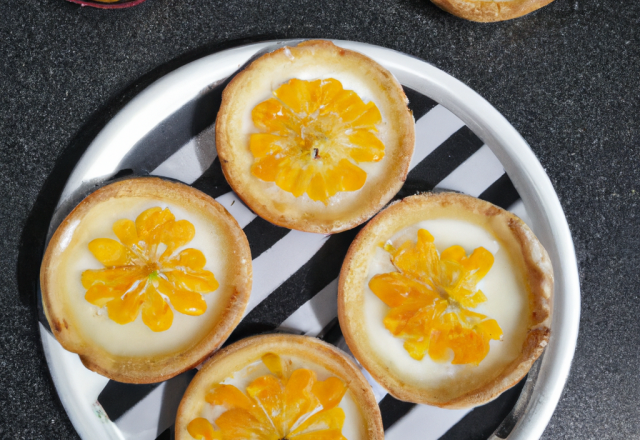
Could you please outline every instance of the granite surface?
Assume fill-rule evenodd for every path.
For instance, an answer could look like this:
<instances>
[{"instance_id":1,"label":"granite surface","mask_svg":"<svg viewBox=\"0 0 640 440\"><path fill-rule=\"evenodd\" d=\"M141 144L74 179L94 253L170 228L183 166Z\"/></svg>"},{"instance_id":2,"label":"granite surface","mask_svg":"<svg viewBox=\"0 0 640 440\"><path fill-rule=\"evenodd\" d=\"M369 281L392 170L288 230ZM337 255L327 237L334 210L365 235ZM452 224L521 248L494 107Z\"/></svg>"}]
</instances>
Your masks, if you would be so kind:
<instances>
[{"instance_id":1,"label":"granite surface","mask_svg":"<svg viewBox=\"0 0 640 440\"><path fill-rule=\"evenodd\" d=\"M29 231L47 220L31 213L36 202L52 205L43 189L61 184L50 177L53 171L67 174L86 143L115 112L150 81L169 70L240 38L319 37L362 41L399 50L428 61L471 86L499 110L527 140L545 168L559 196L573 234L579 264L582 293L581 327L571 375L543 439L640 439L640 256L640 2L629 0L560 0L521 19L495 24L474 24L446 14L425 0L342 1L330 0L260 1L149 0L134 8L114 12L85 8L59 0L10 0L0 3L0 83L2 87L0 114L0 223L2 250L0 269L0 439L69 439L78 438L53 388L40 343L34 303L28 293L36 263L17 273L20 246L31 246L35 239Z\"/></svg>"}]
</instances>

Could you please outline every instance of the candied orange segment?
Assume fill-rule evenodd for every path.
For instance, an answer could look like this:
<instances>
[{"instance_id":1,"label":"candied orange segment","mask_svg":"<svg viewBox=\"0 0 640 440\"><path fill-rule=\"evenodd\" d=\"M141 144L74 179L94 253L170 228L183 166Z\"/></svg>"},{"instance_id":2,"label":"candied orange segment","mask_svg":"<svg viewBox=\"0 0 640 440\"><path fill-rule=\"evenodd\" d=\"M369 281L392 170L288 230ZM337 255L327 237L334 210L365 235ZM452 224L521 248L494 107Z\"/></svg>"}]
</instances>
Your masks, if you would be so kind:
<instances>
[{"instance_id":1,"label":"candied orange segment","mask_svg":"<svg viewBox=\"0 0 640 440\"><path fill-rule=\"evenodd\" d=\"M214 387L209 391L205 397L205 400L212 405L224 405L233 408L244 409L242 410L250 411L255 405L252 400L243 393L237 387L230 385L222 384Z\"/></svg>"},{"instance_id":2,"label":"candied orange segment","mask_svg":"<svg viewBox=\"0 0 640 440\"><path fill-rule=\"evenodd\" d=\"M141 314L142 322L155 332L165 331L171 327L173 320L173 308L179 313L196 316L204 313L208 307L201 295L217 290L219 285L213 274L205 269L206 257L197 249L185 249L175 255L176 251L190 242L195 236L195 227L187 220L177 220L168 208L153 207L143 212L135 220L121 219L114 223L113 230L119 241L107 238L98 238L91 241L88 246L90 251L99 262L104 265L103 269L84 271L81 276L82 285L86 290L85 299L98 307L106 307L109 318L120 324L132 323Z\"/></svg>"},{"instance_id":3,"label":"candied orange segment","mask_svg":"<svg viewBox=\"0 0 640 440\"><path fill-rule=\"evenodd\" d=\"M204 418L197 418L192 420L187 427L187 430L192 437L197 440L215 440L222 439L221 433L219 431L215 431L213 427L209 421Z\"/></svg>"},{"instance_id":4,"label":"candied orange segment","mask_svg":"<svg viewBox=\"0 0 640 440\"><path fill-rule=\"evenodd\" d=\"M367 174L357 164L363 162L377 162L383 159L386 147L376 134L383 117L374 102L365 103L354 91L344 89L337 79L327 79L311 81L292 79L273 92L273 97L257 105L252 111L253 124L263 132L250 135L249 147L255 159L251 169L253 175L267 182L273 182L282 189L298 197L306 193L312 200L328 204L328 199L339 192L360 190L366 182Z\"/></svg>"},{"instance_id":5,"label":"candied orange segment","mask_svg":"<svg viewBox=\"0 0 640 440\"><path fill-rule=\"evenodd\" d=\"M476 248L468 257L462 246L451 246L438 255L434 242L434 238L427 230L421 229L417 235L417 243L407 241L396 249L389 245L385 246L397 271L374 276L368 284L372 292L390 308L383 321L384 326L395 336L404 340L404 347L412 358L421 360L427 352L433 360L455 364L479 364L488 354L491 340L501 340L502 331L496 320L468 309L488 300L477 286L493 266L494 256L483 247Z\"/></svg>"},{"instance_id":6,"label":"candied orange segment","mask_svg":"<svg viewBox=\"0 0 640 440\"><path fill-rule=\"evenodd\" d=\"M261 359L263 363L269 370L272 373L279 378L284 378L284 367L281 358L277 355L273 353L266 353Z\"/></svg>"},{"instance_id":7,"label":"candied orange segment","mask_svg":"<svg viewBox=\"0 0 640 440\"><path fill-rule=\"evenodd\" d=\"M324 381L318 381L313 385L312 392L319 400L324 409L329 409L338 405L346 392L346 385L339 379L335 377L331 377Z\"/></svg>"},{"instance_id":8,"label":"candied orange segment","mask_svg":"<svg viewBox=\"0 0 640 440\"><path fill-rule=\"evenodd\" d=\"M337 407L338 408L324 409L314 414L308 418L294 430L291 433L287 438L299 440L310 439L325 439L329 440L338 439L343 439L341 431L345 418L345 413L341 408Z\"/></svg>"},{"instance_id":9,"label":"candied orange segment","mask_svg":"<svg viewBox=\"0 0 640 440\"><path fill-rule=\"evenodd\" d=\"M288 374L280 357L273 353L266 353L261 360L272 374L258 377L247 386L245 394L233 385L222 384L214 385L204 398L209 404L222 407L225 411L214 420L196 418L189 423L188 430L192 437L201 439L308 440L345 440L341 432L345 418L344 411L338 406L347 389L343 381L333 376L324 381L318 381L314 371L307 369L297 369Z\"/></svg>"}]
</instances>

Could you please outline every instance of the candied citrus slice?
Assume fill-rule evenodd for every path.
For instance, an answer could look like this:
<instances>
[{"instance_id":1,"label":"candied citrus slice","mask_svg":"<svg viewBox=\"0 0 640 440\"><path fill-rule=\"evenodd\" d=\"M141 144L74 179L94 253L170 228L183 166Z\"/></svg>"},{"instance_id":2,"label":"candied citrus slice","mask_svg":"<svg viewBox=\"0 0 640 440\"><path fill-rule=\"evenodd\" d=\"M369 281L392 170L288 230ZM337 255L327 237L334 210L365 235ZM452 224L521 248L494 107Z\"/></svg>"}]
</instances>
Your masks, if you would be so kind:
<instances>
[{"instance_id":1,"label":"candied citrus slice","mask_svg":"<svg viewBox=\"0 0 640 440\"><path fill-rule=\"evenodd\" d=\"M287 381L284 393L284 400L283 417L285 424L283 427L286 432L290 432L292 428L300 418L314 411L321 404L316 396L312 393L312 389L316 381L316 374L312 370L306 369L296 369L291 375Z\"/></svg>"},{"instance_id":2,"label":"candied citrus slice","mask_svg":"<svg viewBox=\"0 0 640 440\"><path fill-rule=\"evenodd\" d=\"M107 267L114 266L126 266L135 258L135 254L119 242L112 239L104 238L100 238L91 241L88 245L90 251L100 263Z\"/></svg>"},{"instance_id":3,"label":"candied citrus slice","mask_svg":"<svg viewBox=\"0 0 640 440\"><path fill-rule=\"evenodd\" d=\"M222 407L226 410L213 421L219 430L215 432L211 422L201 418L191 420L187 428L193 438L207 438L274 440L290 439L307 440L316 439L339 440L344 439L341 432L345 418L344 411L337 406L346 392L346 386L342 380L333 376L324 381L318 381L314 371L304 368L296 369L287 376L282 360L279 355L269 352L262 356L262 362L272 374L261 376L253 380L246 388L246 394L233 385L224 384L216 385L205 395L205 400L212 405Z\"/></svg>"},{"instance_id":4,"label":"candied citrus slice","mask_svg":"<svg viewBox=\"0 0 640 440\"><path fill-rule=\"evenodd\" d=\"M270 375L258 377L247 386L246 391L250 398L254 400L264 411L266 415L272 422L272 423L279 432L282 432L283 420L282 408L284 403L283 395L284 391L284 385L280 379Z\"/></svg>"},{"instance_id":5,"label":"candied citrus slice","mask_svg":"<svg viewBox=\"0 0 640 440\"><path fill-rule=\"evenodd\" d=\"M221 440L222 436L219 431L215 431L212 425L207 419L203 418L198 418L191 421L188 426L187 429L189 433L194 439L199 440Z\"/></svg>"},{"instance_id":6,"label":"candied citrus slice","mask_svg":"<svg viewBox=\"0 0 640 440\"><path fill-rule=\"evenodd\" d=\"M368 174L355 164L362 162L378 162L384 158L385 145L377 136L377 126L383 121L380 112L374 102L365 103L353 90L345 90L340 82L333 78L310 81L295 78L282 85L273 92L274 97L256 105L251 114L254 125L263 132L250 135L249 147L255 160L251 168L253 175L265 181L273 182L282 189L298 197L306 193L312 200L328 203L329 198L340 192L356 191L364 186Z\"/></svg>"},{"instance_id":7,"label":"candied citrus slice","mask_svg":"<svg viewBox=\"0 0 640 440\"><path fill-rule=\"evenodd\" d=\"M491 340L499 340L502 336L502 331L496 320L466 309L487 301L484 295L476 286L492 268L494 256L483 247L476 248L469 257L461 246L451 246L438 255L433 237L426 229L420 229L417 234L417 242L406 241L397 250L390 246L385 247L391 256L391 261L398 271L376 275L369 281L369 287L376 296L391 308L383 320L384 326L395 336L405 340L404 347L412 358L421 360L427 352L433 360L455 364L479 364L488 354Z\"/></svg>"},{"instance_id":8,"label":"candied citrus slice","mask_svg":"<svg viewBox=\"0 0 640 440\"><path fill-rule=\"evenodd\" d=\"M332 408L338 405L346 392L347 388L343 381L335 377L331 377L323 381L319 381L314 384L312 390L313 394L318 398L323 408L328 409Z\"/></svg>"},{"instance_id":9,"label":"candied citrus slice","mask_svg":"<svg viewBox=\"0 0 640 440\"><path fill-rule=\"evenodd\" d=\"M319 411L308 418L294 430L290 434L288 438L297 440L310 439L320 439L335 440L344 438L341 433L345 418L345 414L343 408L331 408L331 409Z\"/></svg>"},{"instance_id":10,"label":"candied citrus slice","mask_svg":"<svg viewBox=\"0 0 640 440\"><path fill-rule=\"evenodd\" d=\"M206 394L205 400L212 405L225 405L231 407L235 407L239 409L243 409L249 411L254 407L254 403L243 393L237 387L230 385L223 384L212 387L214 388Z\"/></svg>"},{"instance_id":11,"label":"candied citrus slice","mask_svg":"<svg viewBox=\"0 0 640 440\"><path fill-rule=\"evenodd\" d=\"M281 358L277 354L271 353L266 353L261 359L264 365L275 375L279 378L284 378L284 369L283 364Z\"/></svg>"},{"instance_id":12,"label":"candied citrus slice","mask_svg":"<svg viewBox=\"0 0 640 440\"><path fill-rule=\"evenodd\" d=\"M138 287L128 292L122 296L115 296L111 301L106 302L106 306L109 318L121 325L129 323L136 319L145 300L143 295L146 285L141 282Z\"/></svg>"},{"instance_id":13,"label":"candied citrus slice","mask_svg":"<svg viewBox=\"0 0 640 440\"><path fill-rule=\"evenodd\" d=\"M134 321L141 313L143 323L155 332L165 331L171 327L173 320L172 306L179 313L195 316L203 314L208 309L202 295L216 290L220 285L212 273L204 269L206 259L201 251L191 248L174 255L177 250L190 242L195 237L195 227L188 220L177 220L168 208L153 207L142 212L135 220L121 219L114 223L113 230L119 241L107 238L95 238L88 245L90 251L105 268L97 270L85 270L81 276L82 285L87 289L85 300L99 307L106 306L109 318L120 324L126 324ZM165 248L159 256L161 245Z\"/></svg>"}]
</instances>

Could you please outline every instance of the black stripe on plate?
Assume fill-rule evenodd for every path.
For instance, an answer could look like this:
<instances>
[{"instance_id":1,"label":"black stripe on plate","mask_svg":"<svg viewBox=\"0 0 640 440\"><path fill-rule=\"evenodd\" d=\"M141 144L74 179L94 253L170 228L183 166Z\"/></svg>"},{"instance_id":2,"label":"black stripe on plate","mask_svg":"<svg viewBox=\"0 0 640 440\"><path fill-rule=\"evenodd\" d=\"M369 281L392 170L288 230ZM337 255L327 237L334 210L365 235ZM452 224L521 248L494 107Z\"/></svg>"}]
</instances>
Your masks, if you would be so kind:
<instances>
[{"instance_id":1,"label":"black stripe on plate","mask_svg":"<svg viewBox=\"0 0 640 440\"><path fill-rule=\"evenodd\" d=\"M504 209L507 209L520 198L518 193L507 174L505 173L480 195L479 198L490 202Z\"/></svg>"},{"instance_id":2,"label":"black stripe on plate","mask_svg":"<svg viewBox=\"0 0 640 440\"><path fill-rule=\"evenodd\" d=\"M97 399L108 416L111 421L115 421L134 406L142 400L162 383L146 384L130 384L122 383L110 380L100 394Z\"/></svg>"},{"instance_id":3,"label":"black stripe on plate","mask_svg":"<svg viewBox=\"0 0 640 440\"><path fill-rule=\"evenodd\" d=\"M312 298L338 276L345 256L352 241L360 228L356 228L352 230L330 236L320 249L300 268L247 315L233 332L225 344L230 344L245 337L271 330L277 327L307 301Z\"/></svg>"},{"instance_id":4,"label":"black stripe on plate","mask_svg":"<svg viewBox=\"0 0 640 440\"><path fill-rule=\"evenodd\" d=\"M175 419L175 414L177 410L176 397L178 404L182 395L196 372L195 368L194 370L189 370L164 382L149 384L128 384L110 380L98 396L98 401L111 421L115 421L141 401L162 383L166 383L162 398L161 415L161 420L163 416Z\"/></svg>"},{"instance_id":5,"label":"black stripe on plate","mask_svg":"<svg viewBox=\"0 0 640 440\"><path fill-rule=\"evenodd\" d=\"M291 230L274 225L260 217L256 217L255 219L245 226L244 231L247 236L251 250L252 259L256 258L271 247ZM222 171L220 161L217 156L212 164L191 186L215 198L233 191L227 182Z\"/></svg>"},{"instance_id":6,"label":"black stripe on plate","mask_svg":"<svg viewBox=\"0 0 640 440\"><path fill-rule=\"evenodd\" d=\"M493 401L489 403L474 409L464 417L444 434L439 440L484 440L490 437L514 407L520 395L526 380L526 376L520 382L510 389L506 391Z\"/></svg>"},{"instance_id":7,"label":"black stripe on plate","mask_svg":"<svg viewBox=\"0 0 640 440\"><path fill-rule=\"evenodd\" d=\"M168 428L161 433L156 439L157 440L172 440L174 439L172 431L173 426L169 428Z\"/></svg>"},{"instance_id":8,"label":"black stripe on plate","mask_svg":"<svg viewBox=\"0 0 640 440\"><path fill-rule=\"evenodd\" d=\"M277 226L260 217L257 217L244 227L244 231L247 237L251 251L252 260L254 260L264 252L269 249L291 231L289 229Z\"/></svg>"},{"instance_id":9,"label":"black stripe on plate","mask_svg":"<svg viewBox=\"0 0 640 440\"><path fill-rule=\"evenodd\" d=\"M232 191L223 174L219 158L216 157L210 167L197 179L190 185L214 198L218 197Z\"/></svg>"},{"instance_id":10,"label":"black stripe on plate","mask_svg":"<svg viewBox=\"0 0 640 440\"><path fill-rule=\"evenodd\" d=\"M197 369L191 369L165 382L165 385L162 396L162 400L158 422L157 432L165 432L169 430L170 439L172 435L171 428L175 422L179 405L188 386L197 372Z\"/></svg>"},{"instance_id":11,"label":"black stripe on plate","mask_svg":"<svg viewBox=\"0 0 640 440\"><path fill-rule=\"evenodd\" d=\"M465 125L452 135L409 172L406 182L396 197L398 199L421 192L432 190L437 184L445 178L482 147L483 141L479 138Z\"/></svg>"},{"instance_id":12,"label":"black stripe on plate","mask_svg":"<svg viewBox=\"0 0 640 440\"><path fill-rule=\"evenodd\" d=\"M340 326L338 317L336 317L328 324L327 324L317 336L320 339L328 343L336 346L341 345L344 341L343 333Z\"/></svg>"},{"instance_id":13,"label":"black stripe on plate","mask_svg":"<svg viewBox=\"0 0 640 440\"><path fill-rule=\"evenodd\" d=\"M151 172L188 142L214 123L221 101L221 97L225 83L208 90L186 104L155 127L140 140L123 159L121 167L134 169L138 173Z\"/></svg>"},{"instance_id":14,"label":"black stripe on plate","mask_svg":"<svg viewBox=\"0 0 640 440\"><path fill-rule=\"evenodd\" d=\"M385 431L395 424L397 422L416 406L416 404L399 400L388 394L379 402L379 405L383 423L383 427Z\"/></svg>"},{"instance_id":15,"label":"black stripe on plate","mask_svg":"<svg viewBox=\"0 0 640 440\"><path fill-rule=\"evenodd\" d=\"M418 120L436 106L439 104L430 98L408 87L403 86L404 91L409 101L408 107L413 113L414 118L416 121Z\"/></svg>"}]
</instances>

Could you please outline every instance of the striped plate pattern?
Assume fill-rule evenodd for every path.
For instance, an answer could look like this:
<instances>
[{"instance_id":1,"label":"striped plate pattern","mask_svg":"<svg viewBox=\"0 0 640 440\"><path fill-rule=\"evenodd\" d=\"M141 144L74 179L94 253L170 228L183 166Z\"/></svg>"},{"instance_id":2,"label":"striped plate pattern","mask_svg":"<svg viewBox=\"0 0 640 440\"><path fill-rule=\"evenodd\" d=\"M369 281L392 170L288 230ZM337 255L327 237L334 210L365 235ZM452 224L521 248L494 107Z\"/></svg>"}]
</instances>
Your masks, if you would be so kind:
<instances>
[{"instance_id":1,"label":"striped plate pattern","mask_svg":"<svg viewBox=\"0 0 640 440\"><path fill-rule=\"evenodd\" d=\"M226 344L254 334L277 331L316 336L348 352L337 321L337 280L342 262L350 244L360 228L333 235L314 234L277 227L257 216L240 201L225 180L215 151L214 126L194 120L197 135L191 136L193 130L185 132L165 126L162 133L150 132L136 150L144 150L144 144L152 145L156 154L133 156L118 175L127 175L125 168L132 168L136 175L148 174L180 180L212 196L234 216L247 235L253 258L253 291L243 319ZM496 156L458 117L432 99L405 87L416 122L416 146L407 180L397 199L420 192L443 189L459 191L491 202L514 212L527 222L527 215L517 192ZM189 371L163 383L147 385L124 384L109 380L85 369L75 355L69 354L69 373L83 382L83 398L92 403L94 413L103 419L114 438L133 440L169 440L173 438L172 429L179 400L196 371ZM380 404L386 438L391 440L412 438L431 439L471 439L488 438L512 409L520 393L524 381L495 401L473 410L448 410L398 401L390 396L364 371ZM207 111L215 115L217 99Z\"/></svg>"}]
</instances>

